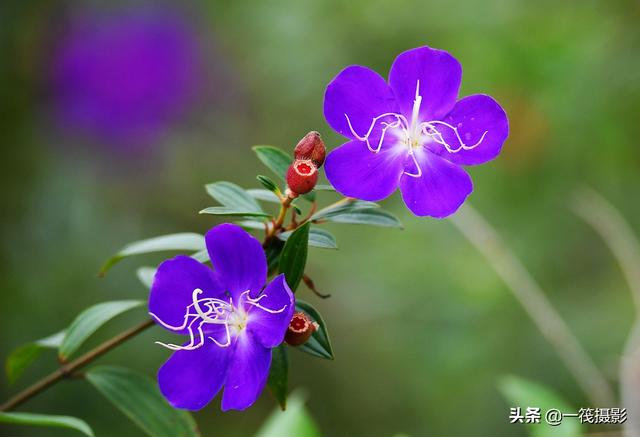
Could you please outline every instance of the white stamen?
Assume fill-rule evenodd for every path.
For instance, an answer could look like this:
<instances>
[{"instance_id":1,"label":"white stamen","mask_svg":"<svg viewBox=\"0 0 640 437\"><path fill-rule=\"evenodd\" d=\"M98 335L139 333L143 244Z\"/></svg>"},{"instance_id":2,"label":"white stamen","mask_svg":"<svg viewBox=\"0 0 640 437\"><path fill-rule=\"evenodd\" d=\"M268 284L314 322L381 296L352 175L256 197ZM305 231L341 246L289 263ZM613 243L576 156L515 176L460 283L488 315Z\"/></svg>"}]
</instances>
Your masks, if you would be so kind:
<instances>
[{"instance_id":1,"label":"white stamen","mask_svg":"<svg viewBox=\"0 0 640 437\"><path fill-rule=\"evenodd\" d=\"M416 86L416 92L412 112L411 126L415 128L418 124L418 120L422 98L422 97L419 93L420 87L420 83L417 79Z\"/></svg>"},{"instance_id":2,"label":"white stamen","mask_svg":"<svg viewBox=\"0 0 640 437\"><path fill-rule=\"evenodd\" d=\"M360 135L354 129L348 114L344 114L352 135L358 140L366 143L368 149L373 153L379 153L386 137L388 129L395 129L400 131L399 137L406 145L417 169L415 173L404 171L405 175L418 178L422 176L422 172L414 153L414 149L422 147L430 140L444 147L448 153L457 153L464 150L472 150L481 145L489 131L484 131L476 143L470 145L465 143L456 127L446 122L438 120L419 122L422 99L420 92L420 83L419 79L416 83L416 91L412 109L411 122L402 114L393 112L384 113L373 118L367 131L364 135ZM370 138L374 129L378 123L382 126L379 140L375 146L371 145ZM442 129L449 129L453 132L457 144L451 145L444 138ZM396 117L392 122L381 120L386 117Z\"/></svg>"},{"instance_id":3,"label":"white stamen","mask_svg":"<svg viewBox=\"0 0 640 437\"><path fill-rule=\"evenodd\" d=\"M249 295L249 289L241 294L240 298L246 295L246 303L247 303L258 308L271 314L278 314L282 312L286 309L287 305L284 305L280 310L275 310L264 307L257 302L264 298L269 296L264 293L257 298L251 298Z\"/></svg>"},{"instance_id":4,"label":"white stamen","mask_svg":"<svg viewBox=\"0 0 640 437\"><path fill-rule=\"evenodd\" d=\"M405 130L408 125L406 118L402 114L396 113L385 113L373 118L372 122L366 134L363 137L356 133L347 114L344 114L351 132L354 137L359 140L365 142L369 150L374 153L378 153L381 148L388 128L400 128ZM396 117L395 121L391 123L385 122L380 123L384 125L382 131L378 144L375 148L370 144L369 138L377 122L384 117Z\"/></svg>"},{"instance_id":5,"label":"white stamen","mask_svg":"<svg viewBox=\"0 0 640 437\"><path fill-rule=\"evenodd\" d=\"M194 350L204 346L205 336L202 326L208 324L224 325L225 331L225 341L221 342L210 336L206 337L220 347L227 347L231 345L232 337L230 327L234 327L234 332L240 332L246 327L247 315L244 309L244 304L251 305L271 314L277 314L282 312L286 309L287 305L278 310L267 308L261 305L259 301L266 297L266 294L262 294L256 298L250 298L248 289L240 295L238 307L234 307L232 297L228 302L215 298L198 298L204 292L197 287L192 294L192 303L185 308L184 322L178 326L168 324L162 320L154 313L149 313L158 323L167 329L176 332L187 330L190 340L186 345L178 345L170 343L154 342L173 351L184 350Z\"/></svg>"},{"instance_id":6,"label":"white stamen","mask_svg":"<svg viewBox=\"0 0 640 437\"><path fill-rule=\"evenodd\" d=\"M416 173L410 173L405 170L404 173L405 175L416 178L420 178L422 175L422 170L418 162L414 152L413 150L410 150L409 153L414 163L416 169L417 169Z\"/></svg>"}]
</instances>

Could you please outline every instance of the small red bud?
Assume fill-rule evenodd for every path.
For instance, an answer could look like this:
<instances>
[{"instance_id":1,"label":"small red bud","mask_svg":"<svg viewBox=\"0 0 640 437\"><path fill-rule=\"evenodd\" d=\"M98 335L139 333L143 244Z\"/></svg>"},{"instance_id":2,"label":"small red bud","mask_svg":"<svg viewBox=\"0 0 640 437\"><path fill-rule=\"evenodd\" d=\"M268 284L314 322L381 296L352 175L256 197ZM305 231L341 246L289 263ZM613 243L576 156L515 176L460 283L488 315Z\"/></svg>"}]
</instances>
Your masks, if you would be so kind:
<instances>
[{"instance_id":1,"label":"small red bud","mask_svg":"<svg viewBox=\"0 0 640 437\"><path fill-rule=\"evenodd\" d=\"M285 335L285 341L292 346L298 346L304 344L318 328L318 324L314 322L303 312L295 312Z\"/></svg>"},{"instance_id":2,"label":"small red bud","mask_svg":"<svg viewBox=\"0 0 640 437\"><path fill-rule=\"evenodd\" d=\"M288 186L292 192L299 195L309 193L315 186L318 179L318 173L317 168L313 161L308 159L304 160L296 159L291 165L287 171L286 180Z\"/></svg>"},{"instance_id":3,"label":"small red bud","mask_svg":"<svg viewBox=\"0 0 640 437\"><path fill-rule=\"evenodd\" d=\"M313 161L317 168L320 168L324 163L326 152L325 146L319 133L315 131L311 131L302 138L296 146L294 150L294 155L295 159L309 159Z\"/></svg>"}]
</instances>

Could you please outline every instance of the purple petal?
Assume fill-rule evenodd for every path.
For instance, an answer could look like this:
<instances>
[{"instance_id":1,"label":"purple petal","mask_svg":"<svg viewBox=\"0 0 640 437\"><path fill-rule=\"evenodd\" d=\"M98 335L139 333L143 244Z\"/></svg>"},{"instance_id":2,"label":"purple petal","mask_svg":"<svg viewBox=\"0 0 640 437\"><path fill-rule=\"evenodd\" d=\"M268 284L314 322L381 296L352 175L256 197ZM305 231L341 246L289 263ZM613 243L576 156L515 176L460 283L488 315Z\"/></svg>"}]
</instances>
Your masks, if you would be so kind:
<instances>
[{"instance_id":1,"label":"purple petal","mask_svg":"<svg viewBox=\"0 0 640 437\"><path fill-rule=\"evenodd\" d=\"M428 148L451 162L464 165L475 165L484 163L494 158L500 153L502 146L508 135L508 121L506 113L498 103L490 96L478 94L466 97L457 102L454 109L442 120L452 126L457 128L461 140L468 146L478 145L470 150L461 150L455 153L450 153L443 146L436 143L429 144ZM450 147L455 149L460 147L460 141L453 130L445 127L437 126L444 139Z\"/></svg>"},{"instance_id":2,"label":"purple petal","mask_svg":"<svg viewBox=\"0 0 640 437\"><path fill-rule=\"evenodd\" d=\"M391 68L389 76L389 84L395 94L400 109L407 118L411 117L414 99L415 99L417 82L419 81L419 94L423 97L420 109L420 121L440 120L454 107L457 97L461 81L462 71L461 65L455 58L445 51L424 47L422 47L402 52L395 60Z\"/></svg>"},{"instance_id":3,"label":"purple petal","mask_svg":"<svg viewBox=\"0 0 640 437\"><path fill-rule=\"evenodd\" d=\"M356 140L344 144L328 154L325 165L327 178L337 191L346 196L371 201L377 201L385 198L392 194L398 186L403 169L403 164L407 154L407 150L404 146L384 147L377 153L370 152L365 143Z\"/></svg>"},{"instance_id":4,"label":"purple petal","mask_svg":"<svg viewBox=\"0 0 640 437\"><path fill-rule=\"evenodd\" d=\"M417 160L422 172L421 178L412 177L405 174L401 177L400 188L403 199L408 208L417 216L430 216L438 218L444 218L454 213L462 204L473 189L471 178L462 168L426 150L422 149L415 152ZM408 172L414 172L413 166Z\"/></svg>"},{"instance_id":5,"label":"purple petal","mask_svg":"<svg viewBox=\"0 0 640 437\"><path fill-rule=\"evenodd\" d=\"M222 348L207 340L200 349L176 351L158 371L158 381L160 389L163 395L173 407L191 410L199 410L209 403L220 390L226 378L229 359L232 351L230 348Z\"/></svg>"},{"instance_id":6,"label":"purple petal","mask_svg":"<svg viewBox=\"0 0 640 437\"><path fill-rule=\"evenodd\" d=\"M294 297L290 289L285 280L284 273L274 278L271 282L265 289L263 293L264 297L259 300L258 305L273 311L266 311L253 305L245 305L245 309L249 312L249 316L247 328L256 339L266 348L272 348L277 346L282 343L288 326L291 320L294 310L295 302Z\"/></svg>"},{"instance_id":7,"label":"purple petal","mask_svg":"<svg viewBox=\"0 0 640 437\"><path fill-rule=\"evenodd\" d=\"M238 301L239 295L246 290L251 290L251 296L257 295L265 284L267 277L267 264L265 254L259 241L237 225L227 223L216 226L205 235L206 246L213 266L225 288L230 293L234 303Z\"/></svg>"},{"instance_id":8,"label":"purple petal","mask_svg":"<svg viewBox=\"0 0 640 437\"><path fill-rule=\"evenodd\" d=\"M178 256L161 263L156 272L150 293L149 302L149 312L153 314L165 324L175 326L182 326L187 307L193 302L192 297L193 291L198 288L204 291L200 298L212 297L221 298L224 294L224 288L216 278L214 273L210 268L188 256ZM172 332L185 333L184 330L171 330Z\"/></svg>"},{"instance_id":9,"label":"purple petal","mask_svg":"<svg viewBox=\"0 0 640 437\"><path fill-rule=\"evenodd\" d=\"M348 138L355 139L347 122L345 114L349 117L352 126L358 135L364 136L368 130L374 118L388 112L399 112L393 94L383 77L372 70L361 66L350 66L341 71L327 86L324 102L324 114L328 123L334 130Z\"/></svg>"},{"instance_id":10,"label":"purple petal","mask_svg":"<svg viewBox=\"0 0 640 437\"><path fill-rule=\"evenodd\" d=\"M221 406L223 412L232 409L243 410L249 407L257 400L267 381L271 360L271 349L263 347L259 342L254 339L250 333L246 332L238 336L233 356L230 363Z\"/></svg>"}]
</instances>

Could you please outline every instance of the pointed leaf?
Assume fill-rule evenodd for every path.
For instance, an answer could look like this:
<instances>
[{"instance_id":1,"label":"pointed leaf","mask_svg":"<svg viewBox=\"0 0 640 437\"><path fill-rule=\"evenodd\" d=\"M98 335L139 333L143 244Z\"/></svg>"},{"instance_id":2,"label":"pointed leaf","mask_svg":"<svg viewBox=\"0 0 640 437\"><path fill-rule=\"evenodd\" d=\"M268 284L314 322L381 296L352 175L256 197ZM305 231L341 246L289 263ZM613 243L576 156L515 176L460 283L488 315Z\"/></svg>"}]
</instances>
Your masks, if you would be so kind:
<instances>
[{"instance_id":1,"label":"pointed leaf","mask_svg":"<svg viewBox=\"0 0 640 437\"><path fill-rule=\"evenodd\" d=\"M278 239L271 239L265 248L265 252L267 260L268 268L268 272L270 276L273 273L278 270L281 256L284 246L284 242Z\"/></svg>"},{"instance_id":2,"label":"pointed leaf","mask_svg":"<svg viewBox=\"0 0 640 437\"><path fill-rule=\"evenodd\" d=\"M199 212L201 214L205 214L225 216L233 216L256 217L269 217L269 214L262 212L240 210L228 207L209 207L204 209Z\"/></svg>"},{"instance_id":3,"label":"pointed leaf","mask_svg":"<svg viewBox=\"0 0 640 437\"><path fill-rule=\"evenodd\" d=\"M325 230L316 228L310 228L309 233L309 237L308 244L315 247L331 249L337 249L337 244L334 236L329 232ZM292 235L293 231L289 231L278 234L278 238L285 241Z\"/></svg>"},{"instance_id":4,"label":"pointed leaf","mask_svg":"<svg viewBox=\"0 0 640 437\"><path fill-rule=\"evenodd\" d=\"M286 411L275 410L268 418L257 433L255 437L281 437L285 436L306 437L319 437L322 435L318 427L304 406L304 399L299 393L295 393L289 398L288 407Z\"/></svg>"},{"instance_id":5,"label":"pointed leaf","mask_svg":"<svg viewBox=\"0 0 640 437\"><path fill-rule=\"evenodd\" d=\"M286 409L288 385L288 358L286 348L284 344L272 349L272 361L267 384L272 393L278 402L283 411Z\"/></svg>"},{"instance_id":6,"label":"pointed leaf","mask_svg":"<svg viewBox=\"0 0 640 437\"><path fill-rule=\"evenodd\" d=\"M252 220L244 220L237 223L239 225L245 229L248 229L265 230L265 223L263 222Z\"/></svg>"},{"instance_id":7,"label":"pointed leaf","mask_svg":"<svg viewBox=\"0 0 640 437\"><path fill-rule=\"evenodd\" d=\"M280 178L284 181L286 173L293 160L291 156L277 147L260 145L252 148L257 155L260 161L271 170Z\"/></svg>"},{"instance_id":8,"label":"pointed leaf","mask_svg":"<svg viewBox=\"0 0 640 437\"><path fill-rule=\"evenodd\" d=\"M527 426L532 437L578 437L582 435L583 427L577 417L568 417L563 420L560 425L554 426L545 423L544 418L544 414L550 409L557 409L564 413L571 412L577 412L577 409L573 408L563 399L551 390L537 383L514 376L510 375L502 378L499 382L498 386L501 393L509 403L509 407L520 407L523 415L526 411L526 407L537 407L541 409L542 418L541 423L532 424Z\"/></svg>"},{"instance_id":9,"label":"pointed leaf","mask_svg":"<svg viewBox=\"0 0 640 437\"><path fill-rule=\"evenodd\" d=\"M259 175L255 178L270 192L272 192L276 194L281 194L281 192L277 185L273 180L266 176L262 175Z\"/></svg>"},{"instance_id":10,"label":"pointed leaf","mask_svg":"<svg viewBox=\"0 0 640 437\"><path fill-rule=\"evenodd\" d=\"M296 310L305 312L313 321L319 324L319 329L314 332L309 340L305 343L297 347L297 349L315 356L327 359L334 359L333 353L326 324L318 311L310 304L297 298L296 301Z\"/></svg>"},{"instance_id":11,"label":"pointed leaf","mask_svg":"<svg viewBox=\"0 0 640 437\"><path fill-rule=\"evenodd\" d=\"M14 383L21 375L35 360L45 349L57 349L61 343L64 336L64 330L53 335L19 347L12 352L8 357L5 364L6 373L10 384Z\"/></svg>"},{"instance_id":12,"label":"pointed leaf","mask_svg":"<svg viewBox=\"0 0 640 437\"><path fill-rule=\"evenodd\" d=\"M125 368L110 366L100 366L90 370L86 375L87 380L122 412L146 433L154 437L197 436L197 427L191 415L185 411L172 408L162 396L155 381L146 376Z\"/></svg>"},{"instance_id":13,"label":"pointed leaf","mask_svg":"<svg viewBox=\"0 0 640 437\"><path fill-rule=\"evenodd\" d=\"M209 260L209 256L208 251L209 250L205 249L198 252L192 254L191 257L192 258L202 263L208 262Z\"/></svg>"},{"instance_id":14,"label":"pointed leaf","mask_svg":"<svg viewBox=\"0 0 640 437\"><path fill-rule=\"evenodd\" d=\"M301 197L306 200L312 203L315 202L316 198L316 193L315 191L311 191L307 193L302 195Z\"/></svg>"},{"instance_id":15,"label":"pointed leaf","mask_svg":"<svg viewBox=\"0 0 640 437\"><path fill-rule=\"evenodd\" d=\"M316 212L311 218L312 221L327 220L332 217L349 212L360 210L368 210L380 207L377 203L346 198Z\"/></svg>"},{"instance_id":16,"label":"pointed leaf","mask_svg":"<svg viewBox=\"0 0 640 437\"><path fill-rule=\"evenodd\" d=\"M376 209L367 209L363 210L349 211L338 214L332 215L326 218L327 221L338 223L361 224L386 227L403 228L402 224L395 216L388 212Z\"/></svg>"},{"instance_id":17,"label":"pointed leaf","mask_svg":"<svg viewBox=\"0 0 640 437\"><path fill-rule=\"evenodd\" d=\"M156 237L131 243L122 248L119 252L108 260L101 269L100 274L103 275L115 264L121 260L129 256L165 251L196 251L205 249L204 236L196 233L179 233Z\"/></svg>"},{"instance_id":18,"label":"pointed leaf","mask_svg":"<svg viewBox=\"0 0 640 437\"><path fill-rule=\"evenodd\" d=\"M94 433L88 424L84 421L78 418L70 416L27 413L20 412L0 412L0 423L6 423L32 426L53 427L58 427L70 429L80 432L88 436L93 437Z\"/></svg>"},{"instance_id":19,"label":"pointed leaf","mask_svg":"<svg viewBox=\"0 0 640 437\"><path fill-rule=\"evenodd\" d=\"M314 190L319 191L331 191L335 192L335 187L334 189L331 185L323 184L317 184L314 188Z\"/></svg>"},{"instance_id":20,"label":"pointed leaf","mask_svg":"<svg viewBox=\"0 0 640 437\"><path fill-rule=\"evenodd\" d=\"M80 313L67 329L63 340L59 348L59 358L66 361L91 335L107 322L113 318L131 309L144 305L147 302L140 300L122 300L102 303L92 306Z\"/></svg>"},{"instance_id":21,"label":"pointed leaf","mask_svg":"<svg viewBox=\"0 0 640 437\"><path fill-rule=\"evenodd\" d=\"M263 212L258 202L243 189L237 185L229 182L217 182L206 185L206 190L208 194L224 206L235 210L261 213Z\"/></svg>"},{"instance_id":22,"label":"pointed leaf","mask_svg":"<svg viewBox=\"0 0 640 437\"><path fill-rule=\"evenodd\" d=\"M154 277L156 272L156 268L143 266L137 269L136 274L138 278L143 285L150 289L153 283Z\"/></svg>"},{"instance_id":23,"label":"pointed leaf","mask_svg":"<svg viewBox=\"0 0 640 437\"><path fill-rule=\"evenodd\" d=\"M281 204L280 200L276 194L270 191L262 189L250 189L246 191L250 194L250 195L256 199L273 203Z\"/></svg>"},{"instance_id":24,"label":"pointed leaf","mask_svg":"<svg viewBox=\"0 0 640 437\"><path fill-rule=\"evenodd\" d=\"M286 241L280 257L279 268L280 273L284 273L287 282L293 292L295 292L303 276L307 257L310 223L307 222L292 233Z\"/></svg>"}]
</instances>

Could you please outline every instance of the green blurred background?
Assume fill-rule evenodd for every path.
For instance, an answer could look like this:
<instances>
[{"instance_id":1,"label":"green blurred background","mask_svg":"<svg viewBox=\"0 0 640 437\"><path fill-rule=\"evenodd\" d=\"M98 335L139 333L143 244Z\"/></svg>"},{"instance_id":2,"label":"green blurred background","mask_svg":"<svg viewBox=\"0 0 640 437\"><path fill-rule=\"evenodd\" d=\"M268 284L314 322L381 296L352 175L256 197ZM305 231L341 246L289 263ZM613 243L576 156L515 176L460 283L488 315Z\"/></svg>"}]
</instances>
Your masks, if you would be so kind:
<instances>
[{"instance_id":1,"label":"green blurred background","mask_svg":"<svg viewBox=\"0 0 640 437\"><path fill-rule=\"evenodd\" d=\"M330 150L343 140L323 121L322 102L326 84L347 64L364 64L386 75L397 53L423 44L447 50L461 61L464 71L461 96L480 92L493 95L508 112L512 131L501 156L490 164L470 169L476 187L470 201L493 224L539 282L613 385L617 383L620 354L634 317L629 292L617 265L597 235L569 211L568 202L575 190L586 184L596 189L623 212L635 229L640 231L640 122L640 31L640 7L637 1L564 1L452 0L445 2L408 0L276 1L183 2L181 11L195 30L202 52L204 77L199 97L149 144L117 146L53 122L59 103L48 76L52 47L78 3L5 1L0 8L0 115L2 211L0 258L0 354L3 358L16 346L61 330L85 307L105 300L145 297L146 290L135 277L136 267L161 262L162 256L127 259L101 280L95 275L103 261L127 242L157 235L190 230L204 232L218 222L196 211L213 204L202 188L205 183L227 179L247 188L257 187L256 173L267 173L251 152L252 144L273 144L289 150L309 129L321 131ZM382 203L405 223L404 231L336 224L327 227L338 238L339 252L311 249L308 272L322 291L331 292L333 297L322 302L303 287L299 292L323 311L332 335L336 362L318 360L292 351L291 385L307 388L309 410L326 435L525 435L525 428L508 424L508 404L497 391L497 382L504 374L516 374L553 388L575 407L590 405L584 394L490 266L447 221L414 218L396 195ZM70 414L86 419L100 435L139 435L139 431L86 383L75 381L61 384L21 407L23 411ZM220 413L216 401L195 415L205 435L252 435L275 405L267 393L247 412ZM151 330L100 360L105 363L124 364L153 376L168 352L152 344L159 331ZM56 366L51 352L12 386L0 383L2 399ZM145 311L137 310L114 321L91 340L91 345L141 320ZM130 2L92 2L81 3L99 12L140 6ZM11 435L66 435L64 431L7 427ZM332 194L320 194L321 202L331 202Z\"/></svg>"}]
</instances>

